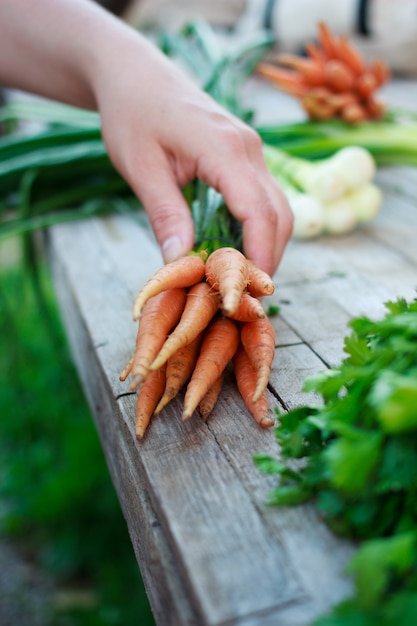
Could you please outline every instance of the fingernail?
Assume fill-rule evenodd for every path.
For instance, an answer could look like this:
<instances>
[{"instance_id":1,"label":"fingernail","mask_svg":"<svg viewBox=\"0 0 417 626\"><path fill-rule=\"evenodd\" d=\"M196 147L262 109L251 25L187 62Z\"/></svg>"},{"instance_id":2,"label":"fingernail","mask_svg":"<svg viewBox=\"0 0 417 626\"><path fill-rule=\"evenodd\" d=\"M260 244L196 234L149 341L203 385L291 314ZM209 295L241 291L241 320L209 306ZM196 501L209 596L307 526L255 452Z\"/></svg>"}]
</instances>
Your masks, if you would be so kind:
<instances>
[{"instance_id":1,"label":"fingernail","mask_svg":"<svg viewBox=\"0 0 417 626\"><path fill-rule=\"evenodd\" d=\"M184 247L183 243L180 238L176 234L165 241L162 246L162 254L165 262L168 263L175 260L184 254Z\"/></svg>"}]
</instances>

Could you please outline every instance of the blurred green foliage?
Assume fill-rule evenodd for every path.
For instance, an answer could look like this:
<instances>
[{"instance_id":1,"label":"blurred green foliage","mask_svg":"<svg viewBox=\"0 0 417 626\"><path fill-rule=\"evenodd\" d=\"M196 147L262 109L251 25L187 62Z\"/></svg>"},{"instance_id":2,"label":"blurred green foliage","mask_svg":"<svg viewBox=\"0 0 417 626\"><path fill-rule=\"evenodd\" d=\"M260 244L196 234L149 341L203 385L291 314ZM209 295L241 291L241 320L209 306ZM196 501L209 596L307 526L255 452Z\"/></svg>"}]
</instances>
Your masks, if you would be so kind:
<instances>
[{"instance_id":1,"label":"blurred green foliage","mask_svg":"<svg viewBox=\"0 0 417 626\"><path fill-rule=\"evenodd\" d=\"M150 626L154 624L124 520L105 462L93 421L83 395L65 340L47 271L43 268L40 276L42 291L46 296L43 309L39 307L32 281L19 263L0 271L0 533L13 539L40 567L51 575L58 589L82 589L94 601L56 608L52 625L102 626L113 625Z\"/></svg>"}]
</instances>

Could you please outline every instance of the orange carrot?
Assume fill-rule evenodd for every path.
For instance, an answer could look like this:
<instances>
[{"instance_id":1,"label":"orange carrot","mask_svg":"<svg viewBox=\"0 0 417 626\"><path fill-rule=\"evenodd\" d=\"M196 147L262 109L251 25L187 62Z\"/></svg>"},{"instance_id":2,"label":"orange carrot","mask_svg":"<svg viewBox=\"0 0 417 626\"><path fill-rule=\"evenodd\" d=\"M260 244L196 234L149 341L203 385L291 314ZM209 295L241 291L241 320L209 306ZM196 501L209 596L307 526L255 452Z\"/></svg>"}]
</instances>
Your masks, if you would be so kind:
<instances>
[{"instance_id":1,"label":"orange carrot","mask_svg":"<svg viewBox=\"0 0 417 626\"><path fill-rule=\"evenodd\" d=\"M366 71L360 76L356 79L355 83L354 88L356 92L361 98L366 99L374 93L378 86L377 80L374 74L370 71Z\"/></svg>"},{"instance_id":2,"label":"orange carrot","mask_svg":"<svg viewBox=\"0 0 417 626\"><path fill-rule=\"evenodd\" d=\"M249 278L247 288L249 292L252 296L259 297L273 295L275 288L274 283L271 277L265 272L258 267L251 261L247 259L247 265L249 272Z\"/></svg>"},{"instance_id":3,"label":"orange carrot","mask_svg":"<svg viewBox=\"0 0 417 626\"><path fill-rule=\"evenodd\" d=\"M363 121L368 118L367 112L363 106L358 102L349 104L342 108L340 116L346 122L352 124L358 123Z\"/></svg>"},{"instance_id":4,"label":"orange carrot","mask_svg":"<svg viewBox=\"0 0 417 626\"><path fill-rule=\"evenodd\" d=\"M277 87L281 89L287 93L297 97L303 96L307 91L309 87L296 72L277 67L272 64L266 63L260 63L256 69L257 73L270 81Z\"/></svg>"},{"instance_id":5,"label":"orange carrot","mask_svg":"<svg viewBox=\"0 0 417 626\"><path fill-rule=\"evenodd\" d=\"M155 414L158 414L170 401L176 397L182 388L188 381L193 371L197 359L202 338L202 334L189 344L181 348L170 357L166 364L166 383L164 392L155 410Z\"/></svg>"},{"instance_id":6,"label":"orange carrot","mask_svg":"<svg viewBox=\"0 0 417 626\"><path fill-rule=\"evenodd\" d=\"M379 119L384 115L385 111L385 105L381 102L377 101L372 97L368 97L364 104L367 113L367 117L371 119Z\"/></svg>"},{"instance_id":7,"label":"orange carrot","mask_svg":"<svg viewBox=\"0 0 417 626\"><path fill-rule=\"evenodd\" d=\"M283 65L285 65L296 71L305 83L310 86L315 86L322 85L324 81L324 67L322 63L310 58L303 57L293 54L281 54L277 57L277 61Z\"/></svg>"},{"instance_id":8,"label":"orange carrot","mask_svg":"<svg viewBox=\"0 0 417 626\"><path fill-rule=\"evenodd\" d=\"M237 321L246 322L253 321L257 319L261 319L265 317L265 312L259 299L253 296L247 292L243 292L242 296L237 309L234 314L229 314L228 317Z\"/></svg>"},{"instance_id":9,"label":"orange carrot","mask_svg":"<svg viewBox=\"0 0 417 626\"><path fill-rule=\"evenodd\" d=\"M210 323L204 336L199 355L192 375L185 394L182 418L184 421L190 418L202 399L232 359L239 343L239 331L236 323L231 319L220 317L216 317Z\"/></svg>"},{"instance_id":10,"label":"orange carrot","mask_svg":"<svg viewBox=\"0 0 417 626\"><path fill-rule=\"evenodd\" d=\"M275 333L274 328L268 317L255 321L241 324L241 342L255 370L257 377L257 383L253 398L255 403L265 390L268 383L275 352Z\"/></svg>"},{"instance_id":11,"label":"orange carrot","mask_svg":"<svg viewBox=\"0 0 417 626\"><path fill-rule=\"evenodd\" d=\"M151 298L145 304L139 324L136 340L136 346L131 373L132 379L130 390L135 390L145 379L150 369L152 363L165 341L168 334L178 322L180 318L185 305L186 295L185 289L176 288L166 290Z\"/></svg>"},{"instance_id":12,"label":"orange carrot","mask_svg":"<svg viewBox=\"0 0 417 626\"><path fill-rule=\"evenodd\" d=\"M187 255L163 266L149 279L137 295L134 301L133 308L133 320L138 320L145 304L150 298L165 290L172 288L187 288L199 282L203 279L205 271L205 263L202 257L198 255Z\"/></svg>"},{"instance_id":13,"label":"orange carrot","mask_svg":"<svg viewBox=\"0 0 417 626\"><path fill-rule=\"evenodd\" d=\"M136 437L139 441L143 439L144 434L156 407L163 393L165 386L165 365L158 370L149 373L139 391L136 404L136 420L135 429Z\"/></svg>"},{"instance_id":14,"label":"orange carrot","mask_svg":"<svg viewBox=\"0 0 417 626\"><path fill-rule=\"evenodd\" d=\"M351 92L344 93L340 93L330 94L327 99L328 104L332 107L337 114L346 106L353 103L357 103L357 97Z\"/></svg>"},{"instance_id":15,"label":"orange carrot","mask_svg":"<svg viewBox=\"0 0 417 626\"><path fill-rule=\"evenodd\" d=\"M331 60L326 63L324 72L326 85L337 92L344 92L348 91L353 87L355 78L353 73L348 66L341 61L337 60Z\"/></svg>"},{"instance_id":16,"label":"orange carrot","mask_svg":"<svg viewBox=\"0 0 417 626\"><path fill-rule=\"evenodd\" d=\"M354 74L358 76L365 72L366 68L365 62L361 54L356 50L353 47L346 36L344 36L339 38L337 42L337 58L345 63L350 69Z\"/></svg>"},{"instance_id":17,"label":"orange carrot","mask_svg":"<svg viewBox=\"0 0 417 626\"><path fill-rule=\"evenodd\" d=\"M234 370L238 389L244 401L247 408L258 424L265 428L273 426L274 422L269 416L269 407L266 392L262 393L256 402L253 401L253 398L257 384L257 380L256 373L242 345L240 345L233 359Z\"/></svg>"},{"instance_id":18,"label":"orange carrot","mask_svg":"<svg viewBox=\"0 0 417 626\"><path fill-rule=\"evenodd\" d=\"M184 309L178 324L166 340L151 366L153 370L157 369L164 363L179 349L194 340L206 327L219 308L219 294L206 282L200 282L190 288L187 294Z\"/></svg>"},{"instance_id":19,"label":"orange carrot","mask_svg":"<svg viewBox=\"0 0 417 626\"><path fill-rule=\"evenodd\" d=\"M338 58L338 43L325 23L321 22L318 26L318 39L321 49L328 60Z\"/></svg>"},{"instance_id":20,"label":"orange carrot","mask_svg":"<svg viewBox=\"0 0 417 626\"><path fill-rule=\"evenodd\" d=\"M223 247L210 254L206 262L206 277L209 284L215 289L219 291L222 298L222 307L225 313L228 314L235 312L238 306L242 294L248 283L249 277L246 257L236 249L229 247Z\"/></svg>"},{"instance_id":21,"label":"orange carrot","mask_svg":"<svg viewBox=\"0 0 417 626\"><path fill-rule=\"evenodd\" d=\"M199 410L202 418L205 422L212 412L216 404L222 388L223 384L224 376L224 371L221 374L206 393L202 399L199 404Z\"/></svg>"},{"instance_id":22,"label":"orange carrot","mask_svg":"<svg viewBox=\"0 0 417 626\"><path fill-rule=\"evenodd\" d=\"M390 71L387 65L383 61L379 59L375 59L371 64L370 69L376 79L378 87L382 86L384 84L389 80L390 76Z\"/></svg>"},{"instance_id":23,"label":"orange carrot","mask_svg":"<svg viewBox=\"0 0 417 626\"><path fill-rule=\"evenodd\" d=\"M323 52L316 44L309 42L305 44L305 48L307 53L310 58L323 65L324 65L325 60L326 58Z\"/></svg>"},{"instance_id":24,"label":"orange carrot","mask_svg":"<svg viewBox=\"0 0 417 626\"><path fill-rule=\"evenodd\" d=\"M326 90L323 88L314 88L302 98L301 104L311 119L316 120L323 120L330 119L334 116L335 110L329 100L330 91L326 97L322 92ZM314 93L320 91L320 93Z\"/></svg>"}]
</instances>

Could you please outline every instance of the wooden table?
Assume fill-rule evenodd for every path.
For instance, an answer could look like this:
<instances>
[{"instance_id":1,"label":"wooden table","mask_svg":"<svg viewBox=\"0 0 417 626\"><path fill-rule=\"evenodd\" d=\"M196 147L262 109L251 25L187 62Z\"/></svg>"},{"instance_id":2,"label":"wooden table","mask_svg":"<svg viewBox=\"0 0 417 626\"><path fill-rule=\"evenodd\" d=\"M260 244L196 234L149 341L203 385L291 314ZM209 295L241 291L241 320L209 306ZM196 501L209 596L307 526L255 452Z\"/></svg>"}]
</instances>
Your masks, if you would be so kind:
<instances>
[{"instance_id":1,"label":"wooden table","mask_svg":"<svg viewBox=\"0 0 417 626\"><path fill-rule=\"evenodd\" d=\"M143 443L136 442L134 434L135 395L117 378L133 349L137 327L131 320L132 299L144 282L163 263L150 231L121 216L56 226L48 234L48 250L58 299L74 357L98 430L158 626L304 626L352 591L351 582L343 571L355 547L333 536L311 506L276 509L264 504L276 480L259 473L252 460L255 453L279 454L272 430L261 430L246 411L231 378L227 380L216 409L206 424L197 416L182 425L178 401L153 420ZM375 221L344 237L325 237L309 242L291 241L275 279L276 291L269 301L280 306L280 315L274 319L278 346L271 379L270 406L293 407L313 398L300 390L305 377L343 359L343 341L350 318L363 313L375 317L382 315L385 301L401 296L413 299L417 282L417 170L403 168L381 171L377 176L384 193L383 209ZM296 118L299 112L293 102L254 81L245 94L258 108L261 121ZM401 105L417 102L416 84L398 83L386 90L389 101Z\"/></svg>"}]
</instances>

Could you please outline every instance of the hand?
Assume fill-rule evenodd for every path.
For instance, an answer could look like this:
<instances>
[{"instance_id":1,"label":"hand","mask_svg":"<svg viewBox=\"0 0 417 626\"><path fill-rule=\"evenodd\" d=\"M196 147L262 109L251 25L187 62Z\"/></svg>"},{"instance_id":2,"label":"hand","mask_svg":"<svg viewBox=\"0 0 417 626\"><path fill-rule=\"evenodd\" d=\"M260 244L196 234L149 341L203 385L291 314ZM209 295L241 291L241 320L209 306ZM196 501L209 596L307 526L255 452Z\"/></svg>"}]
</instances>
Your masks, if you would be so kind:
<instances>
[{"instance_id":1,"label":"hand","mask_svg":"<svg viewBox=\"0 0 417 626\"><path fill-rule=\"evenodd\" d=\"M103 135L114 164L141 200L148 214L165 260L169 261L190 250L195 242L191 215L180 188L197 177L221 192L230 211L243 225L244 253L264 270L272 274L276 269L292 230L292 216L285 197L267 170L263 157L261 140L254 131L219 106L157 50L141 41L139 51L136 37L111 61L114 80L108 80L109 60L96 83L97 100L103 123Z\"/></svg>"},{"instance_id":2,"label":"hand","mask_svg":"<svg viewBox=\"0 0 417 626\"><path fill-rule=\"evenodd\" d=\"M81 0L33 0L31 20L20 20L26 0L4 0L0 14L6 29L0 47L5 63L0 59L0 79L4 76L6 83L82 107L97 108L101 115L103 136L112 162L140 199L148 214L165 261L169 261L189 251L194 246L194 230L190 212L181 192L182 187L198 177L221 193L231 213L242 223L244 253L260 267L272 275L276 269L292 230L292 215L285 197L268 171L263 158L261 140L254 131L223 109L145 38L94 3Z\"/></svg>"}]
</instances>

